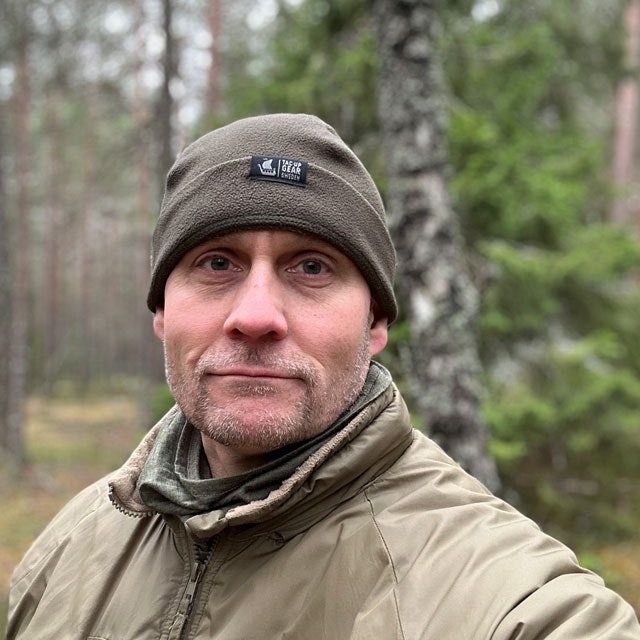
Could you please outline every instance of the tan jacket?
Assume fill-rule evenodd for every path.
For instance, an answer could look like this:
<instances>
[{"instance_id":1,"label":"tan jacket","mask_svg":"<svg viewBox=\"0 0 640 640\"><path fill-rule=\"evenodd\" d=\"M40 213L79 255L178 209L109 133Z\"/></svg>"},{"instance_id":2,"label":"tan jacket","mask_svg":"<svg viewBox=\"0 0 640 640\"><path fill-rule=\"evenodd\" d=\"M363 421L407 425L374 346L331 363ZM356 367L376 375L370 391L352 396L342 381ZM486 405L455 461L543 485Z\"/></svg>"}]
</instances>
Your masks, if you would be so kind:
<instances>
[{"instance_id":1,"label":"tan jacket","mask_svg":"<svg viewBox=\"0 0 640 640\"><path fill-rule=\"evenodd\" d=\"M138 501L134 483L161 422L110 481L118 511L109 500L107 481L99 481L72 500L37 540L13 575L7 638L37 640L145 640L174 638L236 640L395 640L528 640L536 638L571 640L640 640L640 627L630 607L605 587L599 578L579 567L572 553L508 505L490 494L427 438L411 428L405 407L395 388L390 388L264 500L230 510L225 516L215 511L186 519L149 513ZM206 555L195 542L213 537L214 546Z\"/></svg>"}]
</instances>

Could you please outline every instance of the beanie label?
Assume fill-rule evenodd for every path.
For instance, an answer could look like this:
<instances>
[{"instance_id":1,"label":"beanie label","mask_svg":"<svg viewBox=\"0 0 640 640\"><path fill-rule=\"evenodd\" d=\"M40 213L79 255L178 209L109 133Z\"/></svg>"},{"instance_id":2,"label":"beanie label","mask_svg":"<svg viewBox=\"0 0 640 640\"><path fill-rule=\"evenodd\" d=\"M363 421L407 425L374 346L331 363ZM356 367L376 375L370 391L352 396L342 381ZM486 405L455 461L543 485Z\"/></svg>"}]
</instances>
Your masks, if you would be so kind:
<instances>
[{"instance_id":1,"label":"beanie label","mask_svg":"<svg viewBox=\"0 0 640 640\"><path fill-rule=\"evenodd\" d=\"M304 186L306 182L308 163L304 161L282 157L255 155L251 159L250 179L277 182L299 186Z\"/></svg>"}]
</instances>

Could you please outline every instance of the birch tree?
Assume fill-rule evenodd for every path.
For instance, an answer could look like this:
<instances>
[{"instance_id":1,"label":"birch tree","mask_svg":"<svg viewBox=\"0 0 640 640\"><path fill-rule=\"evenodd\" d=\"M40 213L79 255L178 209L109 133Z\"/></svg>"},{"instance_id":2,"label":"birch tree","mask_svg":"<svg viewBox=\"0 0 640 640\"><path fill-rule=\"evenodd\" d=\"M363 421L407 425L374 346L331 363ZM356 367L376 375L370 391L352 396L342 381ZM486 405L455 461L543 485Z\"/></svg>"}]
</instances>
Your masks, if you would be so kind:
<instances>
[{"instance_id":1,"label":"birch tree","mask_svg":"<svg viewBox=\"0 0 640 640\"><path fill-rule=\"evenodd\" d=\"M399 271L397 284L404 310L410 324L411 344L409 355L414 400L424 429L465 468L492 489L498 489L499 482L495 466L486 449L488 429L480 414L481 386L479 377L481 372L476 343L476 319L478 311L478 294L468 274L461 246L461 239L455 215L450 205L447 183L448 160L445 139L445 110L441 70L435 43L438 23L435 3L430 0L375 0L374 17L381 64L379 91L379 116L384 142L388 183L387 202L391 231L398 253Z\"/></svg>"}]
</instances>

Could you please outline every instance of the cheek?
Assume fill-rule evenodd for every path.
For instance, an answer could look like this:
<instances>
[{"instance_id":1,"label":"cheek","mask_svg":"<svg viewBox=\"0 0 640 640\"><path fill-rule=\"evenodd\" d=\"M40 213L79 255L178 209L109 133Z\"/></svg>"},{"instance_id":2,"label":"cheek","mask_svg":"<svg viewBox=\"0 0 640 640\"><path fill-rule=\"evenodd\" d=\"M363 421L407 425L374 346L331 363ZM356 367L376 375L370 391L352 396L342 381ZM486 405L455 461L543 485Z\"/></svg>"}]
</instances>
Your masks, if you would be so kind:
<instances>
[{"instance_id":1,"label":"cheek","mask_svg":"<svg viewBox=\"0 0 640 640\"><path fill-rule=\"evenodd\" d=\"M333 366L348 368L356 354L360 351L368 331L370 318L368 300L365 304L355 299L352 304L347 304L332 308L331 314L321 314L317 317L308 317L308 330L309 342L313 344L319 359L331 362Z\"/></svg>"},{"instance_id":2,"label":"cheek","mask_svg":"<svg viewBox=\"0 0 640 640\"><path fill-rule=\"evenodd\" d=\"M164 338L166 346L175 352L206 350L220 332L220 322L212 313L206 313L192 305L183 305L179 307L174 307L170 312L165 313L164 324Z\"/></svg>"}]
</instances>

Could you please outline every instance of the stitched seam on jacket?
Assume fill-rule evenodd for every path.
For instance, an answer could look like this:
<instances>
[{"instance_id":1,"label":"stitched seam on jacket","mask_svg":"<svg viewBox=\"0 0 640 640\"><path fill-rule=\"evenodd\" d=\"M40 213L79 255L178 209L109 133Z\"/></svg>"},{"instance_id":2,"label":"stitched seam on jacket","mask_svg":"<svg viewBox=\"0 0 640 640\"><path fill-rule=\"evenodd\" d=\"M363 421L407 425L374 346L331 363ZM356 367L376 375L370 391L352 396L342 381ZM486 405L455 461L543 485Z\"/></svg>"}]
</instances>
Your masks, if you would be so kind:
<instances>
[{"instance_id":1,"label":"stitched seam on jacket","mask_svg":"<svg viewBox=\"0 0 640 640\"><path fill-rule=\"evenodd\" d=\"M366 488L364 494L365 498L367 501L371 514L371 518L374 524L376 531L385 550L385 552L392 570L394 581L394 586L398 584L398 579L393 559L385 538L381 531L375 516L372 502L369 497ZM406 638L401 620L399 603L397 599L397 592L394 587L393 594L394 602L396 613L396 618L399 630L403 639Z\"/></svg>"}]
</instances>

